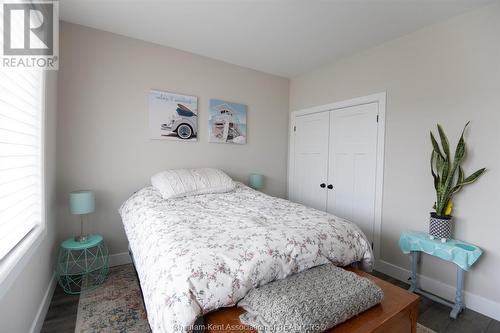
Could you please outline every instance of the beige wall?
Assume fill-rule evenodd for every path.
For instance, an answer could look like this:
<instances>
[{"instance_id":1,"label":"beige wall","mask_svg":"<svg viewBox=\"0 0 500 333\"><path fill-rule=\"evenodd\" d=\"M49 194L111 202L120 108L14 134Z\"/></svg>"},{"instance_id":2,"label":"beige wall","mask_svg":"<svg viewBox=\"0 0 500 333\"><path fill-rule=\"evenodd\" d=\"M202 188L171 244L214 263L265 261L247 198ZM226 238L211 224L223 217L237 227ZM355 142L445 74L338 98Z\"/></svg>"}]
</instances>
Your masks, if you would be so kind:
<instances>
[{"instance_id":1,"label":"beige wall","mask_svg":"<svg viewBox=\"0 0 500 333\"><path fill-rule=\"evenodd\" d=\"M73 190L87 188L96 190L97 212L90 217L87 230L104 235L113 254L127 251L127 241L117 210L122 203L135 191L149 184L151 175L161 170L173 168L211 166L220 168L236 179L246 181L249 174L256 171L267 176L267 185L264 191L276 196L286 196L286 171L289 80L169 48L101 31L63 22L61 26L58 131L58 167L57 184L59 209L58 222L59 237L64 238L79 232L78 219L68 213L67 194ZM152 140L148 140L148 93L151 88L199 96L199 142L192 143ZM207 111L210 97L248 104L248 145L208 144Z\"/></svg>"},{"instance_id":2,"label":"beige wall","mask_svg":"<svg viewBox=\"0 0 500 333\"><path fill-rule=\"evenodd\" d=\"M381 248L382 259L396 266L408 268L408 260L398 249L398 238L401 231L407 229L426 230L434 196L429 164L431 148L429 132L438 122L443 125L455 146L459 132L466 121L471 120L471 125L466 137L469 153L465 169L469 173L480 167L487 166L489 171L476 183L463 190L456 199L456 218L455 237L478 245L485 250L484 256L466 277L466 289L471 293L496 302L496 311L500 312L500 289L497 284L500 273L500 226L497 209L500 202L500 152L498 148L500 140L500 5L493 5L427 28L360 53L291 80L290 107L294 110L380 92L387 91L387 100L383 213ZM447 284L454 285L454 267L425 256L423 260L423 274Z\"/></svg>"},{"instance_id":3,"label":"beige wall","mask_svg":"<svg viewBox=\"0 0 500 333\"><path fill-rule=\"evenodd\" d=\"M57 101L56 97L57 87L57 72L48 71L46 84L47 90L46 96L45 121L45 177L46 225L46 233L42 235L41 241L37 247L21 260L12 273L16 276L11 276L6 279L14 281L7 286L1 286L9 290L0 298L0 332L30 332L32 328L36 333L43 321L47 308L42 309L42 313L38 312L49 287L52 286L57 246L56 245L55 198L56 152L56 119ZM48 303L53 295L49 292L48 297ZM39 319L38 323L33 321Z\"/></svg>"}]
</instances>

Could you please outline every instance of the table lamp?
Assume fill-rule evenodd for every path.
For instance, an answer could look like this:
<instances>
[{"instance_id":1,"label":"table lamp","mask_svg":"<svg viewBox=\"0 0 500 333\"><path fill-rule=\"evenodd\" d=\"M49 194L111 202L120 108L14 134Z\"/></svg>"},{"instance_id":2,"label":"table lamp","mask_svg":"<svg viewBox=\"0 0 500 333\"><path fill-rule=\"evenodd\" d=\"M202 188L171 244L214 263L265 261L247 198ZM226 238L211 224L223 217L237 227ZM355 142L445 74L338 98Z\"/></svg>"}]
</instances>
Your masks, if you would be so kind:
<instances>
[{"instance_id":1,"label":"table lamp","mask_svg":"<svg viewBox=\"0 0 500 333\"><path fill-rule=\"evenodd\" d=\"M251 174L249 177L249 186L254 189L257 190L262 189L264 186L265 177L263 175L259 174Z\"/></svg>"},{"instance_id":2,"label":"table lamp","mask_svg":"<svg viewBox=\"0 0 500 333\"><path fill-rule=\"evenodd\" d=\"M88 235L83 233L83 223L84 215L95 212L95 195L93 191L87 190L81 190L79 191L75 191L70 193L69 198L70 212L74 215L80 215L81 229L80 235L75 237L75 241L82 242L86 242L88 238Z\"/></svg>"}]
</instances>

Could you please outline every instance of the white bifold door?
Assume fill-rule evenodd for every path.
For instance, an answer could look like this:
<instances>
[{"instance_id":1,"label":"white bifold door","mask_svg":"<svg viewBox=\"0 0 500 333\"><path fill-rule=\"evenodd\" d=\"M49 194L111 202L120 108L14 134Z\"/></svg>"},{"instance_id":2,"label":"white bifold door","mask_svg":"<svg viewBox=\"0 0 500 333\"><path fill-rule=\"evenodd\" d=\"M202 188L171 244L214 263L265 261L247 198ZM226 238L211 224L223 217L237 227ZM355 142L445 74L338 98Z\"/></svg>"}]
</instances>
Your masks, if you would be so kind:
<instances>
[{"instance_id":1,"label":"white bifold door","mask_svg":"<svg viewBox=\"0 0 500 333\"><path fill-rule=\"evenodd\" d=\"M293 158L291 196L291 200L328 212L351 221L359 226L372 243L373 239L375 216L376 183L378 122L378 102L299 116L295 117L295 128L293 144Z\"/></svg>"},{"instance_id":2,"label":"white bifold door","mask_svg":"<svg viewBox=\"0 0 500 333\"><path fill-rule=\"evenodd\" d=\"M297 117L296 122L294 136L295 140L294 155L295 162L294 167L293 196L292 200L320 210L327 210L326 176L328 172L328 149L329 127L329 112L322 112L309 115Z\"/></svg>"}]
</instances>

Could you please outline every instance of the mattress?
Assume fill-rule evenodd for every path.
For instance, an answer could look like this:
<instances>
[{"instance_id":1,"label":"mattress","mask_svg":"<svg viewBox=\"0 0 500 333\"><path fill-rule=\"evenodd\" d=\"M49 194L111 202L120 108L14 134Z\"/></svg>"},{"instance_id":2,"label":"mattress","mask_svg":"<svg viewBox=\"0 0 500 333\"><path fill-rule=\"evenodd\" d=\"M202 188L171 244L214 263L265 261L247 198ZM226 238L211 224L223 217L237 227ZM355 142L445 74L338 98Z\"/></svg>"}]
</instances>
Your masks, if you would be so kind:
<instances>
[{"instance_id":1,"label":"mattress","mask_svg":"<svg viewBox=\"0 0 500 333\"><path fill-rule=\"evenodd\" d=\"M367 271L372 268L373 256L370 244L363 233L355 224L330 214L282 199L269 196L238 183L234 191L215 194L208 194L164 200L155 188L147 187L132 195L119 210L134 258L142 289L150 326L154 333L190 332L197 317L220 308L233 306L253 288L329 262L341 267L359 261Z\"/></svg>"}]
</instances>

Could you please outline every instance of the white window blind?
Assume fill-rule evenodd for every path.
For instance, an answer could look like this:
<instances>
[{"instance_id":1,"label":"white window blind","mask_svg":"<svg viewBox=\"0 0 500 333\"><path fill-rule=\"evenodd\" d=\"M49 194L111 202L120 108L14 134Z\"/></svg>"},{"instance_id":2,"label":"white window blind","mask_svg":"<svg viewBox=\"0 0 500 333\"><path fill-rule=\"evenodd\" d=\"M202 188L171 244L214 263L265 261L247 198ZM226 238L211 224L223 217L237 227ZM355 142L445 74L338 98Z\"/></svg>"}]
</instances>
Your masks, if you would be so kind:
<instances>
[{"instance_id":1,"label":"white window blind","mask_svg":"<svg viewBox=\"0 0 500 333\"><path fill-rule=\"evenodd\" d=\"M9 70L11 71L0 71L0 260L6 256L31 230L42 223L42 138L43 110L43 71Z\"/></svg>"}]
</instances>

